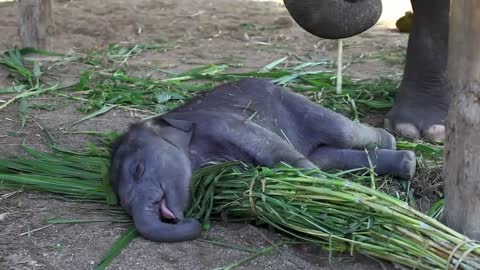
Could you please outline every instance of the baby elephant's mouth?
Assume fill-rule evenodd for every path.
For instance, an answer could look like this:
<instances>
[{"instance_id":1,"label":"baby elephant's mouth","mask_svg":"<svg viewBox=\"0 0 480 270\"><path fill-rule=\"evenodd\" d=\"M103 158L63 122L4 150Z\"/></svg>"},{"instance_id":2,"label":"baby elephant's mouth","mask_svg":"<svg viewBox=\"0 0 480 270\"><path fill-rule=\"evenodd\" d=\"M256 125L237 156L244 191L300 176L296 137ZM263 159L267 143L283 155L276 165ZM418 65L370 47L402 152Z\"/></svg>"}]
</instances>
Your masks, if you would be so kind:
<instances>
[{"instance_id":1,"label":"baby elephant's mouth","mask_svg":"<svg viewBox=\"0 0 480 270\"><path fill-rule=\"evenodd\" d=\"M177 222L177 218L173 212L169 209L166 198L165 197L161 197L163 198L159 201L156 201L155 204L158 208L159 218L163 221L161 222L171 223L175 223Z\"/></svg>"}]
</instances>

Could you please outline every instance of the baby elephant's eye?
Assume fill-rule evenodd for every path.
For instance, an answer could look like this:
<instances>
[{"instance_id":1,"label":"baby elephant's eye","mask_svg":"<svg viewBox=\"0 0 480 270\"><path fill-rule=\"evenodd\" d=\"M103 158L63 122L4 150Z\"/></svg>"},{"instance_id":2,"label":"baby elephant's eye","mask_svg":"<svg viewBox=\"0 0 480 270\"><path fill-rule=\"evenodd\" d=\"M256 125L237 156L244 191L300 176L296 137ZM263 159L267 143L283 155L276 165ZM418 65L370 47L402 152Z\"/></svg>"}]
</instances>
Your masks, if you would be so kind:
<instances>
[{"instance_id":1,"label":"baby elephant's eye","mask_svg":"<svg viewBox=\"0 0 480 270\"><path fill-rule=\"evenodd\" d=\"M138 181L143 176L144 172L144 163L142 162L139 163L138 162L134 168L133 173L133 177L134 181Z\"/></svg>"}]
</instances>

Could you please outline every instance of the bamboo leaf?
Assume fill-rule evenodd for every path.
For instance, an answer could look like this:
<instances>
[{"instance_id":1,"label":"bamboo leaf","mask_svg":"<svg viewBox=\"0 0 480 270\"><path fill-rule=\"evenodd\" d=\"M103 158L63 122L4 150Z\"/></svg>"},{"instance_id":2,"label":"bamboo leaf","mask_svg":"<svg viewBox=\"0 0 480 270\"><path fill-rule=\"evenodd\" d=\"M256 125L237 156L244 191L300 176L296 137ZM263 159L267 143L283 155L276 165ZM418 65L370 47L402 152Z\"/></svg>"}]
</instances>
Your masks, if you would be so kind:
<instances>
[{"instance_id":1,"label":"bamboo leaf","mask_svg":"<svg viewBox=\"0 0 480 270\"><path fill-rule=\"evenodd\" d=\"M101 109L86 116L74 122L69 125L71 127L88 120L104 114L108 112L117 107L117 105L106 105L101 108Z\"/></svg>"},{"instance_id":2,"label":"bamboo leaf","mask_svg":"<svg viewBox=\"0 0 480 270\"><path fill-rule=\"evenodd\" d=\"M115 257L119 255L124 248L134 239L138 236L138 233L136 229L132 226L124 233L118 238L107 253L103 258L97 267L98 270L104 269L112 262Z\"/></svg>"},{"instance_id":3,"label":"bamboo leaf","mask_svg":"<svg viewBox=\"0 0 480 270\"><path fill-rule=\"evenodd\" d=\"M38 88L40 89L34 88L30 89L32 90L25 91L17 95L10 99L6 102L4 104L0 105L0 110L4 109L5 108L10 104L19 100L23 98L27 98L29 97L36 96L47 93L48 92L57 90L57 85L55 85L48 88L42 89L44 88Z\"/></svg>"},{"instance_id":4,"label":"bamboo leaf","mask_svg":"<svg viewBox=\"0 0 480 270\"><path fill-rule=\"evenodd\" d=\"M17 85L13 86L5 88L0 88L0 94L4 94L17 93L23 91L26 87L26 85Z\"/></svg>"},{"instance_id":5,"label":"bamboo leaf","mask_svg":"<svg viewBox=\"0 0 480 270\"><path fill-rule=\"evenodd\" d=\"M21 55L34 54L42 55L47 56L60 56L58 57L65 56L65 55L60 53L51 51L38 49L30 47L26 47L19 50L18 50Z\"/></svg>"},{"instance_id":6,"label":"bamboo leaf","mask_svg":"<svg viewBox=\"0 0 480 270\"><path fill-rule=\"evenodd\" d=\"M431 217L436 219L442 215L443 213L443 212L445 201L446 200L442 199L434 203L431 207L427 212L426 214Z\"/></svg>"},{"instance_id":7,"label":"bamboo leaf","mask_svg":"<svg viewBox=\"0 0 480 270\"><path fill-rule=\"evenodd\" d=\"M281 58L276 60L268 64L261 69L260 72L268 72L272 70L282 63L289 58L287 57L283 57Z\"/></svg>"},{"instance_id":8,"label":"bamboo leaf","mask_svg":"<svg viewBox=\"0 0 480 270\"><path fill-rule=\"evenodd\" d=\"M35 79L35 84L31 86L39 87L40 85L40 78L42 74L38 61L34 61L33 63L33 67L32 76L34 81Z\"/></svg>"},{"instance_id":9,"label":"bamboo leaf","mask_svg":"<svg viewBox=\"0 0 480 270\"><path fill-rule=\"evenodd\" d=\"M25 126L27 121L28 113L28 103L26 98L22 98L21 100L20 98L18 109L19 117L21 121L21 128L22 130Z\"/></svg>"}]
</instances>

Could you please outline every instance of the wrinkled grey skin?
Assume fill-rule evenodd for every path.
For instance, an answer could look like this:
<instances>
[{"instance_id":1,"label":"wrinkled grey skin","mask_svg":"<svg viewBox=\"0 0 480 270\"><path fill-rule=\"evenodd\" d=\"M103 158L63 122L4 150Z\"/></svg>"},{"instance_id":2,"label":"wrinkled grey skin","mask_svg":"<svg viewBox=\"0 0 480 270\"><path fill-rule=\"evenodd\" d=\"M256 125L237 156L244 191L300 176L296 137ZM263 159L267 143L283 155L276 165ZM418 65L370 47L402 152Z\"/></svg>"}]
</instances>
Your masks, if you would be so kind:
<instances>
[{"instance_id":1,"label":"wrinkled grey skin","mask_svg":"<svg viewBox=\"0 0 480 270\"><path fill-rule=\"evenodd\" d=\"M408 138L423 138L432 141L443 141L445 137L445 121L450 100L447 73L448 33L449 27L449 0L411 0L414 13L414 22L412 31L409 37L406 62L403 79L393 109L386 115L385 124L386 128ZM367 0L284 0L287 9L296 22L307 31L322 38L341 38L353 36L367 29L369 25L373 26L372 21L377 21L379 17L377 11L381 10L381 1Z\"/></svg>"},{"instance_id":2,"label":"wrinkled grey skin","mask_svg":"<svg viewBox=\"0 0 480 270\"><path fill-rule=\"evenodd\" d=\"M133 218L137 228L143 237L156 241L178 241L194 239L200 235L200 225L196 220L183 219L183 212L189 205L189 189L191 173L208 162L238 160L255 165L272 166L284 162L296 167L310 169L347 169L369 167L369 157L379 175L388 174L408 179L414 175L416 163L415 156L412 151L395 151L395 138L384 130L356 123L341 115L326 109L287 89L261 79L244 79L235 83L222 85L174 111L148 121L132 125L114 146L112 152L111 181L121 200L121 204ZM364 147L378 147L367 155ZM173 219L175 223L166 223L162 216Z\"/></svg>"},{"instance_id":3,"label":"wrinkled grey skin","mask_svg":"<svg viewBox=\"0 0 480 270\"><path fill-rule=\"evenodd\" d=\"M294 20L307 31L319 37L331 39L346 38L360 33L372 27L377 22L381 15L382 9L382 0L304 0L300 1L296 0L284 0L285 6Z\"/></svg>"}]
</instances>

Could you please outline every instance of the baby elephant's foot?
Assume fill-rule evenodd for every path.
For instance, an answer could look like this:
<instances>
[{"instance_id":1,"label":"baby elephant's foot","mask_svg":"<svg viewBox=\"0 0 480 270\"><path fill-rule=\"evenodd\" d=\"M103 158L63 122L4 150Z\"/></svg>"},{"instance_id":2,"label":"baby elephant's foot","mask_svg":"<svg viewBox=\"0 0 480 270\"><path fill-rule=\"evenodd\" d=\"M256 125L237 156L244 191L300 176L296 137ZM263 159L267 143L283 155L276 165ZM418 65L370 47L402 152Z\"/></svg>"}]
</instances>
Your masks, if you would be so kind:
<instances>
[{"instance_id":1,"label":"baby elephant's foot","mask_svg":"<svg viewBox=\"0 0 480 270\"><path fill-rule=\"evenodd\" d=\"M416 158L414 152L405 150L400 151L389 149L379 149L367 152L363 150L345 149L324 146L316 149L307 157L314 162L321 170L330 170L332 169L347 170L359 168L369 168L370 164L375 167L375 172L379 175L390 175L408 180L414 176L416 167Z\"/></svg>"},{"instance_id":2,"label":"baby elephant's foot","mask_svg":"<svg viewBox=\"0 0 480 270\"><path fill-rule=\"evenodd\" d=\"M378 128L376 128L376 129L378 136L378 148L383 149L396 149L396 141L395 137L384 129Z\"/></svg>"},{"instance_id":3,"label":"baby elephant's foot","mask_svg":"<svg viewBox=\"0 0 480 270\"><path fill-rule=\"evenodd\" d=\"M410 179L414 176L416 169L416 157L414 152L406 150L399 151L384 149L380 149L375 151L376 158L377 162L375 171L380 175L385 175L387 174L396 176L403 179Z\"/></svg>"}]
</instances>

